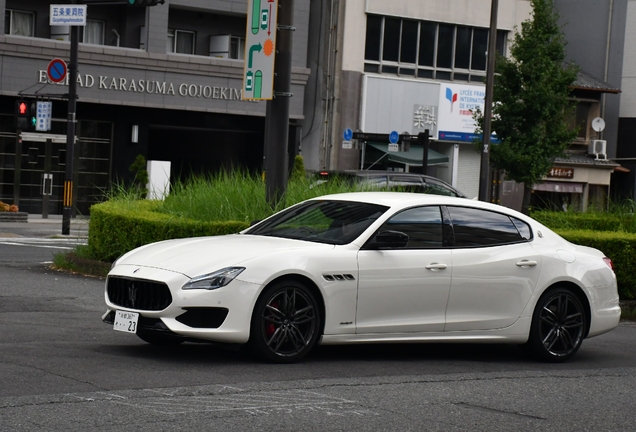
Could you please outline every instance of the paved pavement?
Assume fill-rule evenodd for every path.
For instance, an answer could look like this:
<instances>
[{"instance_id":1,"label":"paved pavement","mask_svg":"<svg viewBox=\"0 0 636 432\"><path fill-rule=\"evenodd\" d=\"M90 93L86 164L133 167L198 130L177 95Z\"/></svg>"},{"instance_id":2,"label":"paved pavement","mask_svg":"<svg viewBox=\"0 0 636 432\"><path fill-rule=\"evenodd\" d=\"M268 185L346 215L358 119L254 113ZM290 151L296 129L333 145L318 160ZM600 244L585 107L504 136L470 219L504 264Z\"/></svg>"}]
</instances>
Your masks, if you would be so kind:
<instances>
[{"instance_id":1,"label":"paved pavement","mask_svg":"<svg viewBox=\"0 0 636 432\"><path fill-rule=\"evenodd\" d=\"M48 218L42 218L42 215L28 214L28 222L0 222L0 238L52 238L86 239L88 236L88 228L89 218L75 218L71 219L70 235L62 235L62 215L49 215Z\"/></svg>"}]
</instances>

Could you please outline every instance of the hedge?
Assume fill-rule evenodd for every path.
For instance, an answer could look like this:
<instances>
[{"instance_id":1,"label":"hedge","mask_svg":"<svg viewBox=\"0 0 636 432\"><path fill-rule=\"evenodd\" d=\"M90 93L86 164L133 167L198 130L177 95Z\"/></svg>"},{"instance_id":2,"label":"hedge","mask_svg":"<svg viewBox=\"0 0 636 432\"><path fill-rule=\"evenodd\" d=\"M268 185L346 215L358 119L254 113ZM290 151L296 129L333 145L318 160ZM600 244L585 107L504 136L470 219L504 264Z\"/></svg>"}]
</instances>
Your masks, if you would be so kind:
<instances>
[{"instance_id":1,"label":"hedge","mask_svg":"<svg viewBox=\"0 0 636 432\"><path fill-rule=\"evenodd\" d=\"M600 214L596 213L558 212L538 211L531 214L532 218L554 230L560 229L567 230L583 230L606 231L619 231L634 232L634 226L635 224L633 215L620 215L609 213Z\"/></svg>"},{"instance_id":2,"label":"hedge","mask_svg":"<svg viewBox=\"0 0 636 432\"><path fill-rule=\"evenodd\" d=\"M237 221L211 222L200 221L177 217L155 211L161 203L147 200L135 201L121 201L113 200L94 205L90 209L90 220L88 236L88 252L91 258L102 261L112 262L123 254L137 247L150 243L169 239L190 237L223 235L236 233L248 227L249 223Z\"/></svg>"},{"instance_id":3,"label":"hedge","mask_svg":"<svg viewBox=\"0 0 636 432\"><path fill-rule=\"evenodd\" d=\"M636 234L632 233L585 230L566 230L558 229L554 231L564 238L573 243L580 245L592 247L600 250L608 257L612 260L618 283L619 294L621 299L632 299L636 298Z\"/></svg>"}]
</instances>

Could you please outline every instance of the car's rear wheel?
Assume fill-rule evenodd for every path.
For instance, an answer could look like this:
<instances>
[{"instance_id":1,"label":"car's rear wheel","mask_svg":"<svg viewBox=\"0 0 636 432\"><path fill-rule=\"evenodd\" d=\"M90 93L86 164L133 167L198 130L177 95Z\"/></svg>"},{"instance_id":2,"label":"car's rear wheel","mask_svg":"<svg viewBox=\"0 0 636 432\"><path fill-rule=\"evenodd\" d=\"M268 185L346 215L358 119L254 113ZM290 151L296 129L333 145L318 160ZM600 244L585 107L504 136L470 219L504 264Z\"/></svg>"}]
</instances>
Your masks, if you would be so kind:
<instances>
[{"instance_id":1,"label":"car's rear wheel","mask_svg":"<svg viewBox=\"0 0 636 432\"><path fill-rule=\"evenodd\" d=\"M159 332L153 331L144 331L140 330L136 333L138 337L149 344L161 346L173 346L178 345L184 342L183 338L176 337L168 334L164 334Z\"/></svg>"},{"instance_id":2,"label":"car's rear wheel","mask_svg":"<svg viewBox=\"0 0 636 432\"><path fill-rule=\"evenodd\" d=\"M250 344L257 354L269 361L284 363L288 363L300 360L311 350L319 337L321 317L315 296L305 284L294 280L285 280L276 283L266 288L256 303L251 324Z\"/></svg>"},{"instance_id":3,"label":"car's rear wheel","mask_svg":"<svg viewBox=\"0 0 636 432\"><path fill-rule=\"evenodd\" d=\"M551 362L560 362L571 358L579 349L584 338L587 326L587 318L583 304L571 290L561 287L555 287L545 292L539 300L534 312L529 339L525 347L533 355L540 360Z\"/></svg>"}]
</instances>

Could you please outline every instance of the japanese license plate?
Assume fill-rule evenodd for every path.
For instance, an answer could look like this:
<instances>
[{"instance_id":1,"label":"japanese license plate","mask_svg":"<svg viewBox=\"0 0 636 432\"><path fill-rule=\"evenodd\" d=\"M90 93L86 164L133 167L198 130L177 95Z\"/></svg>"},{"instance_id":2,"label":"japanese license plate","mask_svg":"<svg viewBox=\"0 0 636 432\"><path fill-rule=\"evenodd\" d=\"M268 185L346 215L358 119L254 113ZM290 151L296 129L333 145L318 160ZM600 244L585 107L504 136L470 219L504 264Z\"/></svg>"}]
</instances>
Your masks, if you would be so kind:
<instances>
[{"instance_id":1,"label":"japanese license plate","mask_svg":"<svg viewBox=\"0 0 636 432\"><path fill-rule=\"evenodd\" d=\"M115 330L125 332L136 333L139 316L139 314L137 313L122 311L117 310L115 316L113 329Z\"/></svg>"}]
</instances>

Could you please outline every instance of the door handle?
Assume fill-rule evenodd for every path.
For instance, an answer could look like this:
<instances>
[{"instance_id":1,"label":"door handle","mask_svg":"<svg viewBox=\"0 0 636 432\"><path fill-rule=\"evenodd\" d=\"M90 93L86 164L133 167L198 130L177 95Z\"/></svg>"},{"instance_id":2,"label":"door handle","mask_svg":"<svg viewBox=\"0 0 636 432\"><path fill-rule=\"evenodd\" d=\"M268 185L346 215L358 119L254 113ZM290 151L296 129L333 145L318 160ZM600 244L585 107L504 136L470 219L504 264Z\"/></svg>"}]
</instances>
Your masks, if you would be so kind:
<instances>
[{"instance_id":1,"label":"door handle","mask_svg":"<svg viewBox=\"0 0 636 432\"><path fill-rule=\"evenodd\" d=\"M432 263L424 267L427 269L432 270L434 270L433 271L446 269L447 267L447 265L446 264L438 263Z\"/></svg>"},{"instance_id":2,"label":"door handle","mask_svg":"<svg viewBox=\"0 0 636 432\"><path fill-rule=\"evenodd\" d=\"M523 260L515 264L519 267L533 267L537 265L537 262L535 261Z\"/></svg>"}]
</instances>

